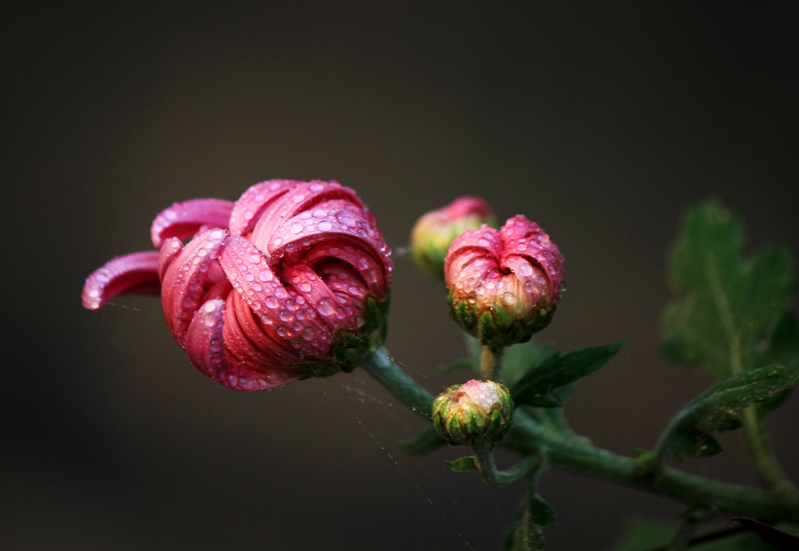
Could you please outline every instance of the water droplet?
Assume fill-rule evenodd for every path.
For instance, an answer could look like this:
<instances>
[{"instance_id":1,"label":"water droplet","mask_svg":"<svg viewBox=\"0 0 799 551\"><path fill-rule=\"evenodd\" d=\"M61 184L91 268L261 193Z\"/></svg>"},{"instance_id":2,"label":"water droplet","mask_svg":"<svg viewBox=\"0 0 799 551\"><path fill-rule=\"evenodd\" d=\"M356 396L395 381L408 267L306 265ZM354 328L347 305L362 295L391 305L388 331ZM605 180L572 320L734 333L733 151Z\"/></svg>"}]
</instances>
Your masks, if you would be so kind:
<instances>
[{"instance_id":1,"label":"water droplet","mask_svg":"<svg viewBox=\"0 0 799 551\"><path fill-rule=\"evenodd\" d=\"M292 234L298 234L304 229L303 225L297 222L295 222L295 223L291 225L290 230Z\"/></svg>"},{"instance_id":2,"label":"water droplet","mask_svg":"<svg viewBox=\"0 0 799 551\"><path fill-rule=\"evenodd\" d=\"M307 282L303 282L299 287L301 291L305 293L309 293L312 289L311 283Z\"/></svg>"},{"instance_id":3,"label":"water droplet","mask_svg":"<svg viewBox=\"0 0 799 551\"><path fill-rule=\"evenodd\" d=\"M318 231L323 232L327 232L331 230L332 229L332 225L331 223L327 221L323 221L318 224Z\"/></svg>"},{"instance_id":4,"label":"water droplet","mask_svg":"<svg viewBox=\"0 0 799 551\"><path fill-rule=\"evenodd\" d=\"M519 274L525 277L530 277L533 273L533 269L531 265L525 262L519 266Z\"/></svg>"},{"instance_id":5,"label":"water droplet","mask_svg":"<svg viewBox=\"0 0 799 551\"><path fill-rule=\"evenodd\" d=\"M272 244L275 247L279 247L283 242L282 238L278 237L277 237L273 239Z\"/></svg>"},{"instance_id":6,"label":"water droplet","mask_svg":"<svg viewBox=\"0 0 799 551\"><path fill-rule=\"evenodd\" d=\"M518 299L516 295L510 291L506 291L503 296L503 300L505 303L510 305L515 304Z\"/></svg>"},{"instance_id":7,"label":"water droplet","mask_svg":"<svg viewBox=\"0 0 799 551\"><path fill-rule=\"evenodd\" d=\"M273 275L271 271L267 270L261 270L259 274L259 280L266 282L270 281L273 279Z\"/></svg>"},{"instance_id":8,"label":"water droplet","mask_svg":"<svg viewBox=\"0 0 799 551\"><path fill-rule=\"evenodd\" d=\"M335 309L333 304L330 299L324 298L317 303L317 308L320 314L325 315L323 316L328 316L334 313Z\"/></svg>"},{"instance_id":9,"label":"water droplet","mask_svg":"<svg viewBox=\"0 0 799 551\"><path fill-rule=\"evenodd\" d=\"M480 238L479 240L478 238L478 245L485 248L489 247L490 244L488 240L484 238Z\"/></svg>"},{"instance_id":10,"label":"water droplet","mask_svg":"<svg viewBox=\"0 0 799 551\"><path fill-rule=\"evenodd\" d=\"M268 297L265 302L266 302L267 307L271 309L277 309L279 305L278 300L274 297Z\"/></svg>"}]
</instances>

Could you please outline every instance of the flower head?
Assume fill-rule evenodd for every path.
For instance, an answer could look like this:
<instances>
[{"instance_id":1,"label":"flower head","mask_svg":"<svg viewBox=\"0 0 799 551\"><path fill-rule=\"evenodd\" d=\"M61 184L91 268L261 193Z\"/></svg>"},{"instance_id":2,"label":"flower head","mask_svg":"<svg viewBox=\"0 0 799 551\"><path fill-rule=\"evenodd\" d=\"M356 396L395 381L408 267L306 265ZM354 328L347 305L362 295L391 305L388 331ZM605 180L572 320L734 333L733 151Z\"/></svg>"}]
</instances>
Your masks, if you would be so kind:
<instances>
[{"instance_id":1,"label":"flower head","mask_svg":"<svg viewBox=\"0 0 799 551\"><path fill-rule=\"evenodd\" d=\"M562 293L563 271L563 256L538 225L519 215L511 219L498 231L486 225L463 233L451 245L445 261L445 273L451 313L454 318L465 330L479 339L481 343L497 349L528 340L532 334L548 326Z\"/></svg>"},{"instance_id":2,"label":"flower head","mask_svg":"<svg viewBox=\"0 0 799 551\"><path fill-rule=\"evenodd\" d=\"M507 388L503 384L492 381L471 380L464 384L452 386L435 398L433 405L433 423L438 433L449 443L473 446L486 442L498 441L510 427L514 404Z\"/></svg>"},{"instance_id":3,"label":"flower head","mask_svg":"<svg viewBox=\"0 0 799 551\"><path fill-rule=\"evenodd\" d=\"M490 208L484 200L472 197L460 197L450 204L440 209L426 213L415 224L411 234L411 241L413 258L421 269L435 278L444 281L444 261L448 250L454 239L464 231L480 227L484 223L493 224L493 216Z\"/></svg>"},{"instance_id":4,"label":"flower head","mask_svg":"<svg viewBox=\"0 0 799 551\"><path fill-rule=\"evenodd\" d=\"M161 251L136 253L114 259L88 277L83 290L83 306L95 311L116 294L137 292L160 293L166 319L174 337L198 370L228 388L251 391L277 387L297 379L353 369L370 349L381 345L385 337L392 264L389 250L370 213L353 190L335 182L274 180L253 185L234 203L218 199L198 199L174 204L156 217L151 228L152 243Z\"/></svg>"}]
</instances>

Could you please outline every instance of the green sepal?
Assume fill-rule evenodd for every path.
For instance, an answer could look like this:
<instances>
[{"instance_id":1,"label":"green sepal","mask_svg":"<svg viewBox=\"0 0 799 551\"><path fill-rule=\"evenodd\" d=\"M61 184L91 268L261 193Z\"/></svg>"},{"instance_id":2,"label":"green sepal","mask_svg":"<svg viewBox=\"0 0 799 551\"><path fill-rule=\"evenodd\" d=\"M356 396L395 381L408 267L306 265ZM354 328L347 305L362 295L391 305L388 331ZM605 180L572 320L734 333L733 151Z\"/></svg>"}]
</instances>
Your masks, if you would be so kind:
<instances>
[{"instance_id":1,"label":"green sepal","mask_svg":"<svg viewBox=\"0 0 799 551\"><path fill-rule=\"evenodd\" d=\"M401 446L412 455L419 456L429 453L448 444L438 433L433 425L428 425L413 439L400 442Z\"/></svg>"},{"instance_id":2,"label":"green sepal","mask_svg":"<svg viewBox=\"0 0 799 551\"><path fill-rule=\"evenodd\" d=\"M445 465L450 469L455 472L479 471L478 467L473 456L467 456L451 461L445 462Z\"/></svg>"},{"instance_id":3,"label":"green sepal","mask_svg":"<svg viewBox=\"0 0 799 551\"><path fill-rule=\"evenodd\" d=\"M554 390L569 385L603 367L619 352L625 341L581 349L562 355L554 352L544 363L529 371L511 387L511 394L516 405L530 405L536 407L560 407L563 402L563 397Z\"/></svg>"},{"instance_id":4,"label":"green sepal","mask_svg":"<svg viewBox=\"0 0 799 551\"><path fill-rule=\"evenodd\" d=\"M775 365L752 370L730 377L712 387L693 400L674 416L662 434L655 449L656 462L666 455L680 461L686 456L702 457L721 452L721 447L710 433L740 428L739 410L754 404L766 401L790 388L799 382L799 367Z\"/></svg>"}]
</instances>

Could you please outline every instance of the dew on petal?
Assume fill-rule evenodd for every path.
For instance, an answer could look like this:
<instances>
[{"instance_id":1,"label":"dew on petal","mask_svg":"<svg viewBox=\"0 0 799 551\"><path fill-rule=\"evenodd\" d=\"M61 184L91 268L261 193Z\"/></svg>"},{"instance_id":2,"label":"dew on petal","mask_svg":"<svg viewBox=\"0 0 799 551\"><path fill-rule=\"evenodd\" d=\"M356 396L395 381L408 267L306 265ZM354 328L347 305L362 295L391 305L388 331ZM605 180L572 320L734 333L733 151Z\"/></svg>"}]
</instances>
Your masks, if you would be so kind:
<instances>
[{"instance_id":1,"label":"dew on petal","mask_svg":"<svg viewBox=\"0 0 799 551\"><path fill-rule=\"evenodd\" d=\"M317 308L320 314L325 316L329 316L335 312L335 308L333 304L330 299L324 298L317 303Z\"/></svg>"}]
</instances>

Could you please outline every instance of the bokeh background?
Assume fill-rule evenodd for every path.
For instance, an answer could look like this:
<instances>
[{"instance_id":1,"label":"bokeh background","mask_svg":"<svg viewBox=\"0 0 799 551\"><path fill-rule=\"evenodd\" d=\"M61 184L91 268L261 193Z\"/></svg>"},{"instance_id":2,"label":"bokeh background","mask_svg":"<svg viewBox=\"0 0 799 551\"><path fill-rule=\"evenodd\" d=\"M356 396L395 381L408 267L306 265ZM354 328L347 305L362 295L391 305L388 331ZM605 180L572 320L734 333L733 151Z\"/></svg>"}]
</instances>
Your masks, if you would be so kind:
<instances>
[{"instance_id":1,"label":"bokeh background","mask_svg":"<svg viewBox=\"0 0 799 551\"><path fill-rule=\"evenodd\" d=\"M668 365L658 354L657 324L670 290L664 277L666 253L684 207L714 195L743 216L750 244L783 243L799 254L797 223L799 116L797 5L789 2L595 3L576 4L459 2L221 2L139 3L7 3L0 11L3 312L0 336L0 543L4 549L229 550L500 549L503 530L521 496L521 486L490 490L472 473L450 473L442 464L462 452L449 448L418 460L396 445L423 425L362 372L305 382L265 394L245 395L226 390L199 376L169 335L157 299L123 298L96 314L82 309L79 296L85 276L115 255L151 248L148 231L153 216L174 201L207 196L235 199L251 184L270 178L335 179L355 188L371 207L389 244L401 250L417 216L466 193L487 198L501 219L522 212L545 227L567 257L568 292L552 326L540 337L566 350L628 338L620 357L585 382L566 408L573 427L603 446L626 455L652 444L671 415L709 383L704 374ZM553 470L543 479L541 493L558 511L560 526L546 531L552 550L605 549L631 515L676 517L682 505L583 477ZM466 374L439 375L436 367L463 354L461 336L446 314L443 292L398 254L389 347L410 373L434 393ZM798 399L795 395L769 419L776 450L794 480L799 480ZM755 483L736 433L721 438L728 451L714 459L686 462L685 469L743 483Z\"/></svg>"}]
</instances>

